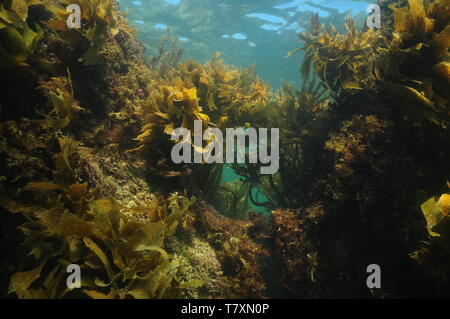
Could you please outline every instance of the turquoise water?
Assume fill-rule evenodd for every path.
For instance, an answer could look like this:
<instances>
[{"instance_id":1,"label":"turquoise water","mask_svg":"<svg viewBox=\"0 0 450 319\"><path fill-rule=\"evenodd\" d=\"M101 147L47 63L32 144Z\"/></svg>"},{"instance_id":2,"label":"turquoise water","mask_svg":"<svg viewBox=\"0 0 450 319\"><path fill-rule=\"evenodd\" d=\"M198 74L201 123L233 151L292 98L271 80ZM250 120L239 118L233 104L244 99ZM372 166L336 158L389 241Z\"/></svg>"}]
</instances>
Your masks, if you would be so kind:
<instances>
[{"instance_id":1,"label":"turquoise water","mask_svg":"<svg viewBox=\"0 0 450 319\"><path fill-rule=\"evenodd\" d=\"M242 68L255 64L257 73L276 90L286 81L298 86L300 81L298 71L301 54L286 59L287 53L298 47L297 34L309 25L310 16L314 13L318 13L323 23L332 22L337 28L342 27L347 15L351 15L361 24L365 21L367 5L377 1L325 0L299 0L289 1L267 0L119 0L121 9L129 12L128 18L132 25L139 30L139 37L146 46L149 54L155 50L154 43L168 32L173 37L179 39L179 45L185 49L184 58L204 62L210 59L217 52L221 52L221 56L226 63Z\"/></svg>"}]
</instances>

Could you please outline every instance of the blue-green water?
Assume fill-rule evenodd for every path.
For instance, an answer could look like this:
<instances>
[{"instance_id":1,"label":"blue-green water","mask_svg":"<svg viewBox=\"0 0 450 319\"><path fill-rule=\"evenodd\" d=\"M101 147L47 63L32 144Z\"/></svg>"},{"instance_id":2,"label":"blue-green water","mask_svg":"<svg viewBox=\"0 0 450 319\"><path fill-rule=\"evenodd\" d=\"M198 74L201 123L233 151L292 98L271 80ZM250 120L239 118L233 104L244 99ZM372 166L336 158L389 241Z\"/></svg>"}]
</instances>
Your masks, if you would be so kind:
<instances>
[{"instance_id":1,"label":"blue-green water","mask_svg":"<svg viewBox=\"0 0 450 319\"><path fill-rule=\"evenodd\" d=\"M282 0L119 0L121 9L129 12L128 19L139 32L139 36L150 53L154 52L157 39L169 32L171 36L179 40L179 45L186 49L183 58L203 62L209 60L217 52L221 52L221 56L226 63L242 68L255 64L257 73L276 90L286 81L298 86L300 81L298 70L301 54L287 59L287 53L298 47L297 34L308 26L312 13L320 14L322 23L333 23L338 29L343 26L346 16L350 15L357 20L360 26L365 21L367 4L377 2L373 0L362 1L342 0L296 0L292 1Z\"/></svg>"}]
</instances>

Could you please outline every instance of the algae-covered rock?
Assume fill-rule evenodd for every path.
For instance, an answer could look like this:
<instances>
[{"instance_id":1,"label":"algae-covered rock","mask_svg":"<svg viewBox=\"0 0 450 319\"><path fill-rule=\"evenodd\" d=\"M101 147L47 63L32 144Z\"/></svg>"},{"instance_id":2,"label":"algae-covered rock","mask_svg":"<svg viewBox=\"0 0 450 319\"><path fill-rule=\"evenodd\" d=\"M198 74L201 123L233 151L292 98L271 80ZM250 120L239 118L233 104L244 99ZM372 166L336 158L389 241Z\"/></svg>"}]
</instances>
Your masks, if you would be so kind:
<instances>
[{"instance_id":1,"label":"algae-covered rock","mask_svg":"<svg viewBox=\"0 0 450 319\"><path fill-rule=\"evenodd\" d=\"M383 30L360 29L350 17L340 27L322 23L334 19L312 16L310 29L299 35L306 55L300 67L301 87L286 84L277 93L257 75L255 67L241 69L226 64L218 52L207 62L183 61L176 40L165 38L161 46L153 42L141 44L114 0L6 0L0 4L0 143L0 224L10 242L0 243L5 249L1 265L3 292L19 298L146 298L381 297L449 296L449 193L428 199L418 210L424 193L443 194L442 182L449 179L449 19L448 0L383 1ZM202 121L202 128L280 128L280 169L276 175L259 176L257 163L232 166L239 178L224 187L222 164L177 165L170 158L172 132L180 126L192 130L195 119ZM257 9L273 8L274 2L234 1L226 4L202 0L181 2L171 17L180 12L176 31L189 24L206 39L223 36L220 21L214 21L216 9L229 13L238 3L245 15ZM389 269L381 290L368 290L362 277L368 264L375 262ZM82 6L82 28L68 30L66 5L74 3ZM79 265L83 274L80 290L68 288L64 279L69 264ZM267 218L250 211L254 205L266 208ZM156 18L164 9L155 8L149 15L143 10L142 17ZM329 8L325 11L341 19L343 14ZM197 4L207 8L200 13L193 9ZM156 54L146 57L145 46ZM12 232L18 225L22 236ZM273 50L283 50L272 43Z\"/></svg>"}]
</instances>

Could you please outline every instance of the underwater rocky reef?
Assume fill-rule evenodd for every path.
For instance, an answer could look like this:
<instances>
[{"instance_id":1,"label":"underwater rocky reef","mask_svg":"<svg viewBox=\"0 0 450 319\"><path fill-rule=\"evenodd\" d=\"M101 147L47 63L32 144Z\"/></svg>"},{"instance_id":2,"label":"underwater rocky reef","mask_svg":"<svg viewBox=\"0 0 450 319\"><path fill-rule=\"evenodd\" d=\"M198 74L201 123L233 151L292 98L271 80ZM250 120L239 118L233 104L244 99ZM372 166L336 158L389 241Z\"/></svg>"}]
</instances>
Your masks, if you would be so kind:
<instances>
[{"instance_id":1,"label":"underwater rocky reef","mask_svg":"<svg viewBox=\"0 0 450 319\"><path fill-rule=\"evenodd\" d=\"M341 27L321 20L318 15L310 15L308 29L298 35L298 49L289 53L293 60L303 51L298 63L300 87L287 84L275 91L259 76L252 65L245 69L224 63L219 52L206 62L182 59L183 49L169 36L154 44L150 55L115 0L4 0L0 4L0 296L4 298L88 298L101 299L150 298L450 298L450 0L379 0L383 16L383 29L360 28L350 16ZM194 121L201 121L203 128L280 128L279 171L274 175L261 175L259 162L230 165L240 179L225 184L222 179L226 164L176 164L171 160L172 134L177 127L193 130ZM371 264L379 264L383 272L382 289L368 289L366 267ZM81 266L81 288L69 288L66 282L68 265ZM82 6L81 28L67 28L69 4ZM263 207L268 214L257 213L253 207Z\"/></svg>"}]
</instances>

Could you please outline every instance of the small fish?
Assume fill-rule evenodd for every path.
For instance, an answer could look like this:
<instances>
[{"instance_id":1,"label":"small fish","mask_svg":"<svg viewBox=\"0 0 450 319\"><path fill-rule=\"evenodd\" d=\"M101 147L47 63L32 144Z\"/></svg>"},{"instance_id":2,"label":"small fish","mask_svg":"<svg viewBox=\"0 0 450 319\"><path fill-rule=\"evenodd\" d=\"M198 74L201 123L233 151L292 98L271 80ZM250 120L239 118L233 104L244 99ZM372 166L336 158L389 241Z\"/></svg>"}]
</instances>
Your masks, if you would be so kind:
<instances>
[{"instance_id":1,"label":"small fish","mask_svg":"<svg viewBox=\"0 0 450 319\"><path fill-rule=\"evenodd\" d=\"M248 45L252 47L255 47L256 45L254 42L250 41L248 41Z\"/></svg>"}]
</instances>

